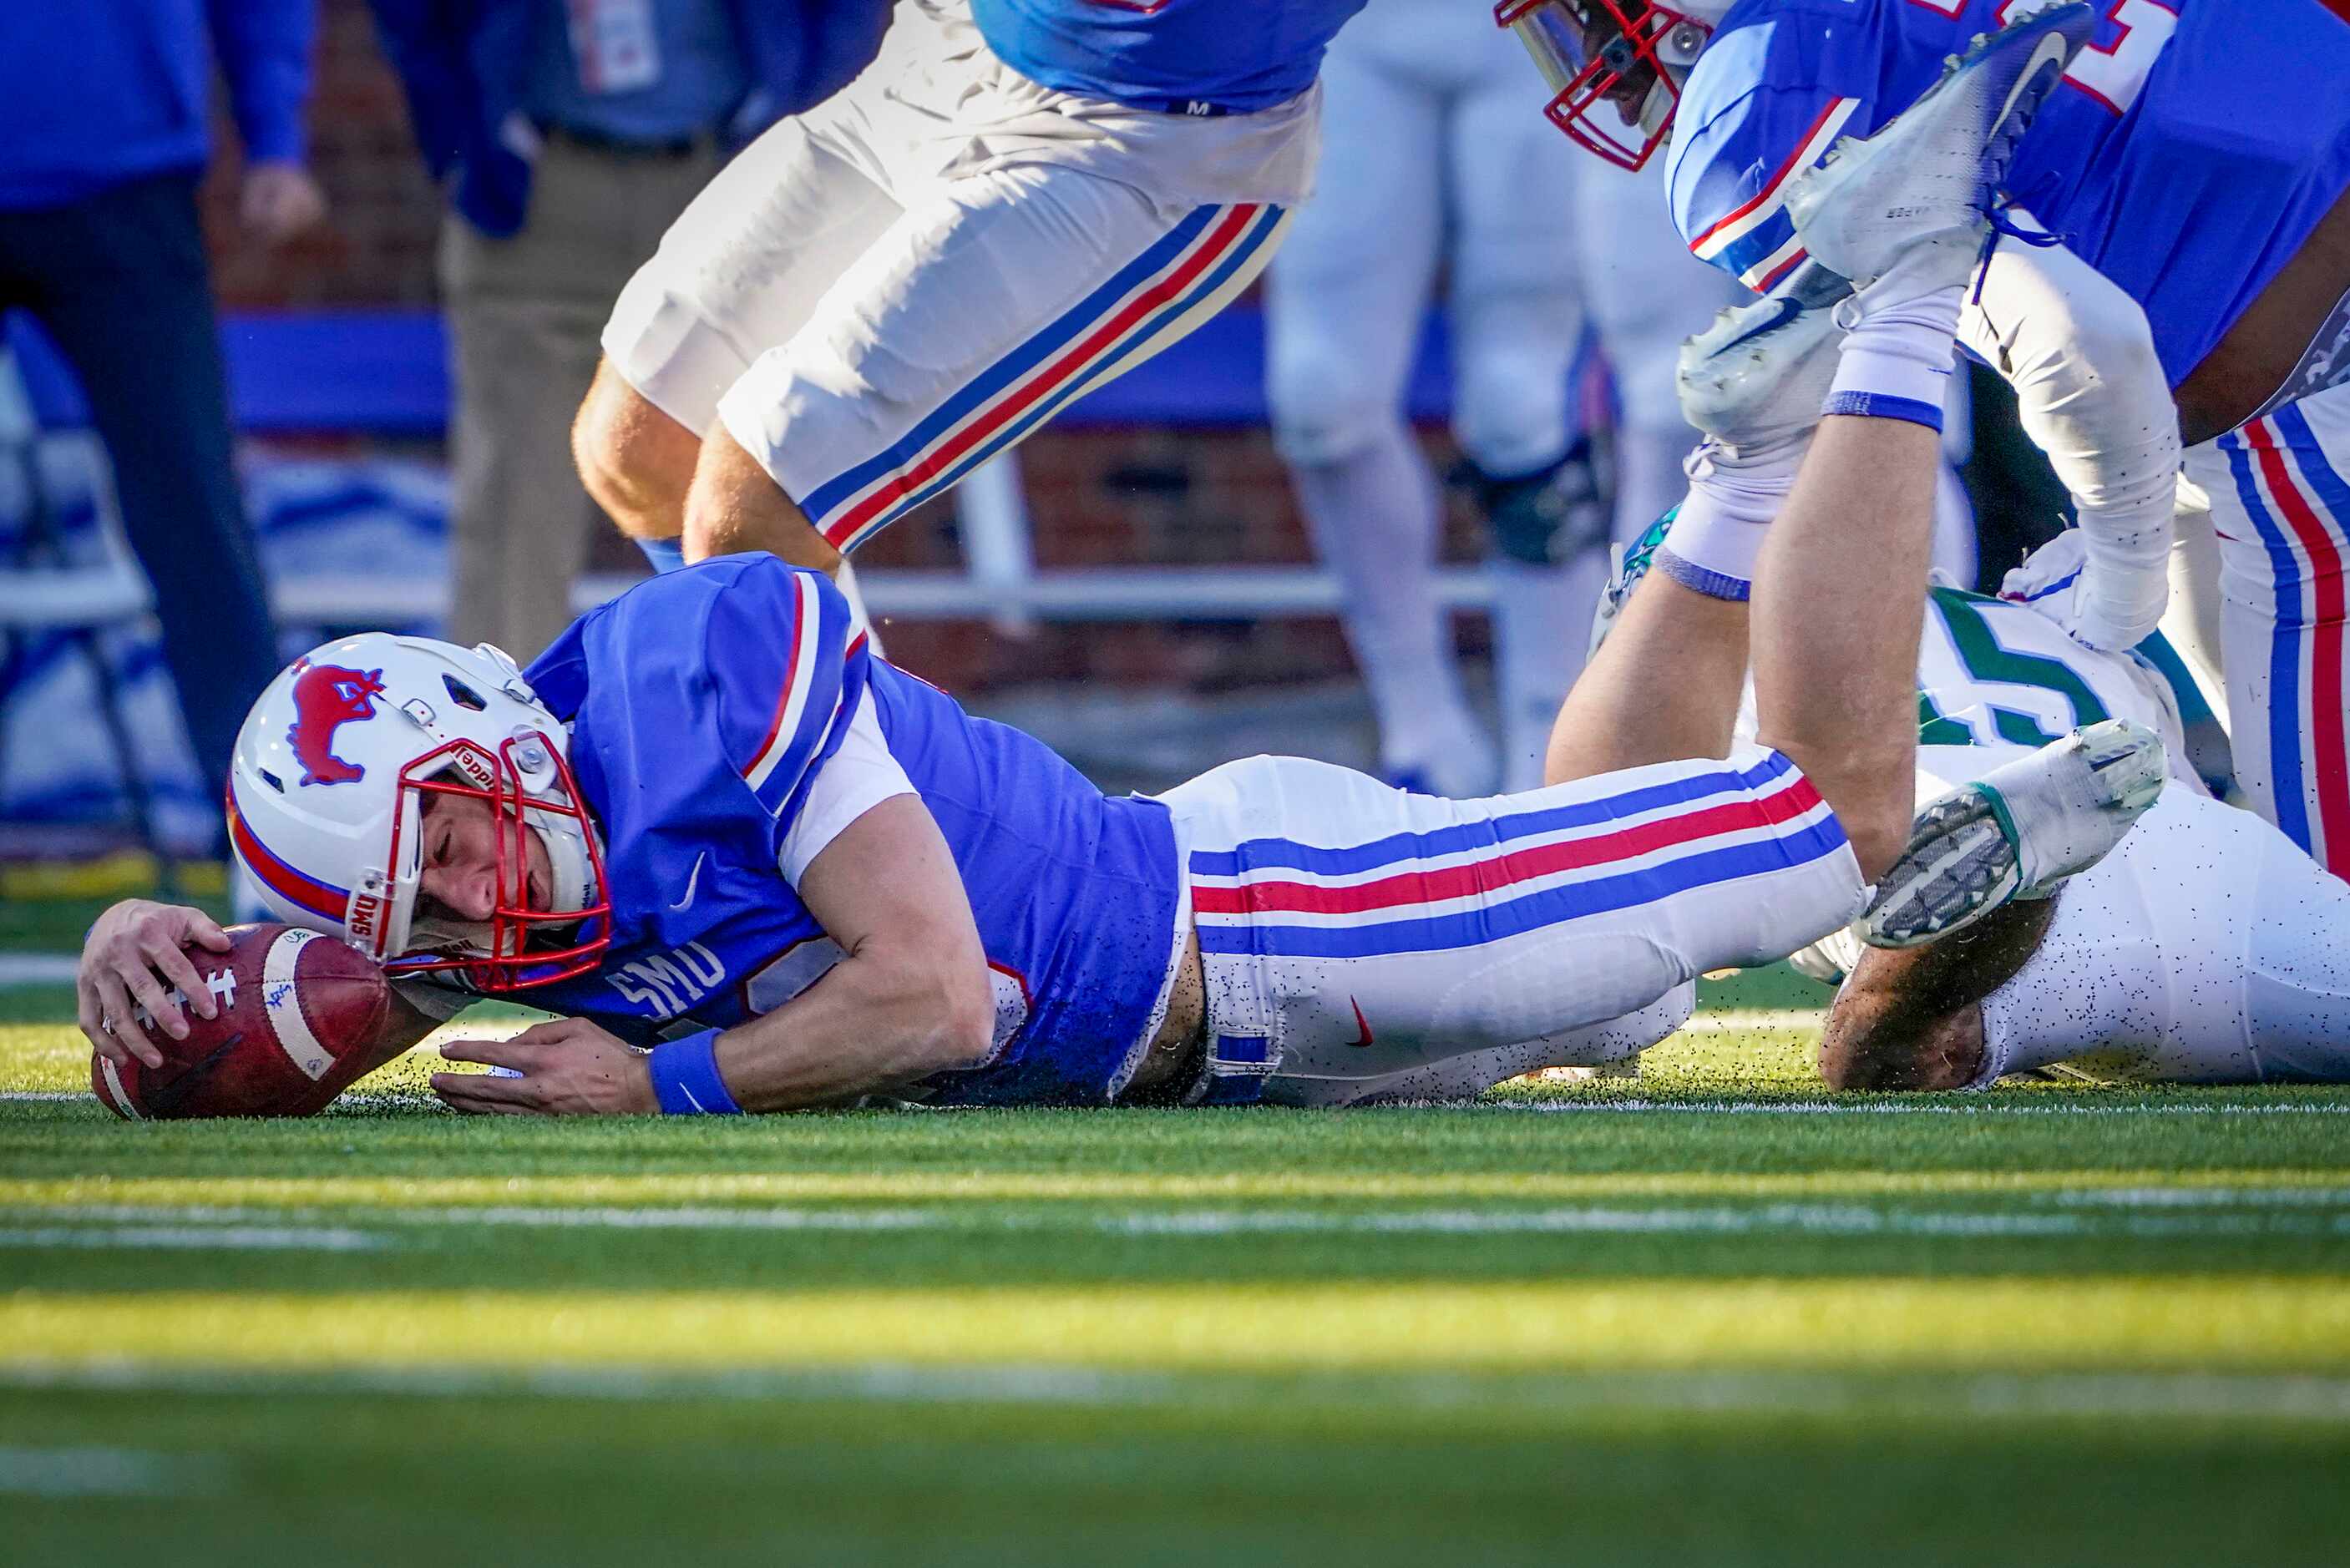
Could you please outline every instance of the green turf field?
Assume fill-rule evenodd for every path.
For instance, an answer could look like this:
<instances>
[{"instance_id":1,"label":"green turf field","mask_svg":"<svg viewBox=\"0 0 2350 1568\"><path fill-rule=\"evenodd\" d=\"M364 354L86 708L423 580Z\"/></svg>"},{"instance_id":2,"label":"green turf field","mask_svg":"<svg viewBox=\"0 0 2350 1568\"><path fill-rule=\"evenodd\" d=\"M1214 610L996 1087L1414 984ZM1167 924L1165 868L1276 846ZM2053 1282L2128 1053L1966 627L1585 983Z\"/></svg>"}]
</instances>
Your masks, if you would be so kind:
<instances>
[{"instance_id":1,"label":"green turf field","mask_svg":"<svg viewBox=\"0 0 2350 1568\"><path fill-rule=\"evenodd\" d=\"M412 1057L312 1123L123 1126L86 1096L87 1054L54 992L1 998L0 1117L0 1553L12 1563L2341 1563L2350 1547L2350 1094L2019 1089L1900 1104L1826 1096L1807 1071L1799 982L1773 974L1715 988L1699 1028L1650 1055L1640 1080L1505 1090L1475 1107L1328 1113L907 1113L803 1116L724 1125L465 1123L434 1110Z\"/></svg>"}]
</instances>

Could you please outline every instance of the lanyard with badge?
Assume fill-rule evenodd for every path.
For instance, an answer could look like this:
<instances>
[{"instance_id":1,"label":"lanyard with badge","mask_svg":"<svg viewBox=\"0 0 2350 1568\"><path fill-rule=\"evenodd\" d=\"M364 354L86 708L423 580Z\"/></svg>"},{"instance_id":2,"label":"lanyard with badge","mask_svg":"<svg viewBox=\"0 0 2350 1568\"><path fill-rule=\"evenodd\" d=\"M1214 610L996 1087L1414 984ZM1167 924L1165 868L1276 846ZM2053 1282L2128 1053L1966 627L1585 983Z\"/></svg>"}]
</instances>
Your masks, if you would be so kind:
<instances>
[{"instance_id":1,"label":"lanyard with badge","mask_svg":"<svg viewBox=\"0 0 2350 1568\"><path fill-rule=\"evenodd\" d=\"M569 36L583 91L595 96L645 89L659 81L661 67L653 12L654 0L566 0Z\"/></svg>"}]
</instances>

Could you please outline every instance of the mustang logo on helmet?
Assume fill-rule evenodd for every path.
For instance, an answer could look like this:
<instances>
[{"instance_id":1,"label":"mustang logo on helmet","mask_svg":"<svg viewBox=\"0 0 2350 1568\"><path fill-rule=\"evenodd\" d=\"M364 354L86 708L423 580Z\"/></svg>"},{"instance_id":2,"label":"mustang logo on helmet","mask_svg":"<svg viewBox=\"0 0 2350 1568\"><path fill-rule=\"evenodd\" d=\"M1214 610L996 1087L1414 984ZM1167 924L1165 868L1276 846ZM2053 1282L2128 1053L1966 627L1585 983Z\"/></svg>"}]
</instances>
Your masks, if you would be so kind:
<instances>
[{"instance_id":1,"label":"mustang logo on helmet","mask_svg":"<svg viewBox=\"0 0 2350 1568\"><path fill-rule=\"evenodd\" d=\"M359 781L366 770L333 754L334 736L343 724L374 717L374 700L383 694L382 669L362 671L338 666L305 664L292 685L291 698L296 715L286 737L304 771L300 784L333 784Z\"/></svg>"}]
</instances>

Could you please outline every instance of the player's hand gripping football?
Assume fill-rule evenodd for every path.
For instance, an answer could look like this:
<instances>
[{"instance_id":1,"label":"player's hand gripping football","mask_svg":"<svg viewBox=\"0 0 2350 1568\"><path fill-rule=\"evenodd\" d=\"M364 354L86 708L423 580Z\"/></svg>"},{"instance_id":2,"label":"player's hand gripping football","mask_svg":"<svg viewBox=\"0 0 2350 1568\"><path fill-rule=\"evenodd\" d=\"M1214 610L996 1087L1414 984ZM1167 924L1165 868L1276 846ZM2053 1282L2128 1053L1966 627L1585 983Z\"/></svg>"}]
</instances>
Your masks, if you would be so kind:
<instances>
[{"instance_id":1,"label":"player's hand gripping football","mask_svg":"<svg viewBox=\"0 0 2350 1568\"><path fill-rule=\"evenodd\" d=\"M174 1039L184 1039L190 1030L180 998L207 1021L217 1014L217 1005L184 950L190 944L225 953L233 943L225 931L201 909L132 898L115 905L102 914L88 933L76 978L78 1025L99 1053L121 1066L134 1058L148 1067L161 1067L164 1055L145 1033L148 1027L159 1027ZM143 1008L151 1023L142 1026L138 1012Z\"/></svg>"},{"instance_id":2,"label":"player's hand gripping football","mask_svg":"<svg viewBox=\"0 0 2350 1568\"><path fill-rule=\"evenodd\" d=\"M443 1059L485 1065L520 1075L442 1072L432 1076L433 1091L454 1110L470 1115L652 1115L660 1111L646 1055L596 1024L580 1019L560 1019L540 1023L507 1040L451 1040L440 1046Z\"/></svg>"}]
</instances>

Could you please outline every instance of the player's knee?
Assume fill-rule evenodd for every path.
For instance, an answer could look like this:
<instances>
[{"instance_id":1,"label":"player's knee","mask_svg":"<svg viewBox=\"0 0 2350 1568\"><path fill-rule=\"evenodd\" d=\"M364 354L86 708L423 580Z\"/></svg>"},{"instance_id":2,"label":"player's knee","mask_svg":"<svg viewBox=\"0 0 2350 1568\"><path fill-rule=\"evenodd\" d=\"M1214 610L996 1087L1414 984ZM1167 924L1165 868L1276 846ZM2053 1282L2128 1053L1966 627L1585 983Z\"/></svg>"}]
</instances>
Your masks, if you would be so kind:
<instances>
[{"instance_id":1,"label":"player's knee","mask_svg":"<svg viewBox=\"0 0 2350 1568\"><path fill-rule=\"evenodd\" d=\"M1402 427L1401 414L1391 400L1363 385L1361 374L1340 354L1317 350L1297 350L1278 355L1267 380L1268 400L1275 448L1284 462L1297 467L1322 467L1346 462L1375 446L1383 437Z\"/></svg>"},{"instance_id":2,"label":"player's knee","mask_svg":"<svg viewBox=\"0 0 2350 1568\"><path fill-rule=\"evenodd\" d=\"M1570 435L1565 367L1561 357L1543 352L1496 352L1489 348L1461 366L1457 376L1452 429L1463 450L1482 470L1496 472L1525 472L1557 456Z\"/></svg>"},{"instance_id":3,"label":"player's knee","mask_svg":"<svg viewBox=\"0 0 2350 1568\"><path fill-rule=\"evenodd\" d=\"M675 537L701 444L699 438L630 387L608 363L602 366L574 421L571 448L583 487L625 533L639 538Z\"/></svg>"}]
</instances>

